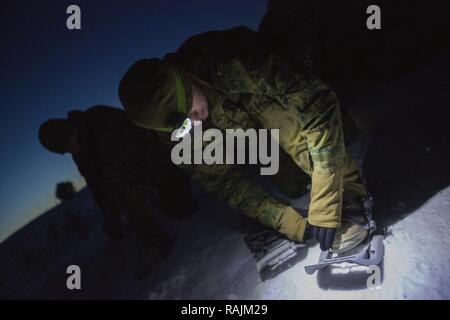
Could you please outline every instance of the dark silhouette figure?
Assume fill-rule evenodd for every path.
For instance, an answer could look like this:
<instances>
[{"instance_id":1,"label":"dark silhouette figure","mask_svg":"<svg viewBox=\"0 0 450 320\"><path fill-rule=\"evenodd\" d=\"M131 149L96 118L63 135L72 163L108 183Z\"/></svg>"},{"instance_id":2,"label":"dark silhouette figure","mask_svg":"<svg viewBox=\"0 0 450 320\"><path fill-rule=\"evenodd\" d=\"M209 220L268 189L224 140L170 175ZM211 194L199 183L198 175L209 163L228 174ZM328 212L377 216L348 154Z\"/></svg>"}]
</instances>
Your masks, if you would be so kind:
<instances>
[{"instance_id":1,"label":"dark silhouette figure","mask_svg":"<svg viewBox=\"0 0 450 320\"><path fill-rule=\"evenodd\" d=\"M72 182L68 181L66 182L61 182L57 184L55 194L56 198L62 202L64 202L72 198L73 196L76 192L75 187L74 187Z\"/></svg>"},{"instance_id":2,"label":"dark silhouette figure","mask_svg":"<svg viewBox=\"0 0 450 320\"><path fill-rule=\"evenodd\" d=\"M105 106L94 106L85 111L71 111L66 119L51 119L41 125L39 132L40 143L48 150L59 154L70 153L101 211L104 213L103 229L112 239L121 238L123 234L121 215L125 213L129 221L136 229L144 242L144 248L157 248L160 253L167 251L170 246L170 240L155 219L155 210L161 211L172 217L182 218L195 211L196 203L192 196L188 177L171 163L169 151L157 141L152 132L134 126L128 119L122 110ZM63 185L59 188L62 197L67 196L68 185Z\"/></svg>"}]
</instances>

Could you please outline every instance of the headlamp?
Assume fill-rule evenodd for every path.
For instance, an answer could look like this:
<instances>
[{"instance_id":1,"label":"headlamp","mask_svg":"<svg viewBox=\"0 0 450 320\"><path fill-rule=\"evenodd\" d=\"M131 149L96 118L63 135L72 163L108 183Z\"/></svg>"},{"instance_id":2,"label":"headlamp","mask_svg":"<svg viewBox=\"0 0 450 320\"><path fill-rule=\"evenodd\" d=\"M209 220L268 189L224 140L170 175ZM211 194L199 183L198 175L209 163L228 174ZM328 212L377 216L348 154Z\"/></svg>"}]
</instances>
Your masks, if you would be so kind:
<instances>
[{"instance_id":1,"label":"headlamp","mask_svg":"<svg viewBox=\"0 0 450 320\"><path fill-rule=\"evenodd\" d=\"M177 138L181 138L188 134L192 128L192 121L188 118L186 118L183 122L181 126L177 129L175 129L175 137Z\"/></svg>"}]
</instances>

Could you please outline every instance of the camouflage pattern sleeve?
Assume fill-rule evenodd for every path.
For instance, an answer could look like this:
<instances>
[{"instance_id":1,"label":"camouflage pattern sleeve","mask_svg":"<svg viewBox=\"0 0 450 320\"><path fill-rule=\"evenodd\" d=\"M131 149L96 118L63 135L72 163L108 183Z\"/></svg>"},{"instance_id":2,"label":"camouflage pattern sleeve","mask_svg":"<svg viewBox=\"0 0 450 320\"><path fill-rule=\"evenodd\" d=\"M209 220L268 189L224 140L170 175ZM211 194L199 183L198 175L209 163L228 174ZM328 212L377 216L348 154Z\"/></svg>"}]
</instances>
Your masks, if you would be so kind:
<instances>
[{"instance_id":1,"label":"camouflage pattern sleeve","mask_svg":"<svg viewBox=\"0 0 450 320\"><path fill-rule=\"evenodd\" d=\"M265 92L273 93L270 97L273 102L265 107L259 116L264 128L280 128L280 144L299 166L311 175L312 180L311 201L308 218L309 222L313 225L324 227L339 227L341 222L341 212L343 185L342 167L344 162L345 150L339 103L334 91L321 81L307 73L302 73L289 62L272 55L259 64L260 68L258 77L253 76L253 79L264 79L263 84L258 86L263 88Z\"/></svg>"},{"instance_id":2,"label":"camouflage pattern sleeve","mask_svg":"<svg viewBox=\"0 0 450 320\"><path fill-rule=\"evenodd\" d=\"M210 165L200 164L202 165L190 165L184 167L197 182L208 192L213 194L216 198L229 204L230 207L236 210L241 211L250 217L257 220L263 224L286 235L289 238L295 241L303 241L303 236L306 225L306 220L300 214L290 207L283 204L273 198L263 189L244 177L240 171L235 166L214 164Z\"/></svg>"},{"instance_id":3,"label":"camouflage pattern sleeve","mask_svg":"<svg viewBox=\"0 0 450 320\"><path fill-rule=\"evenodd\" d=\"M311 93L312 99L306 107L299 112L299 117L302 129L302 134L306 139L313 166L311 197L311 202L309 212L309 222L313 225L323 227L332 227L336 228L340 227L342 210L343 178L343 167L345 155L345 149L341 119L341 115L337 98L334 93L324 85L318 84L317 89Z\"/></svg>"}]
</instances>

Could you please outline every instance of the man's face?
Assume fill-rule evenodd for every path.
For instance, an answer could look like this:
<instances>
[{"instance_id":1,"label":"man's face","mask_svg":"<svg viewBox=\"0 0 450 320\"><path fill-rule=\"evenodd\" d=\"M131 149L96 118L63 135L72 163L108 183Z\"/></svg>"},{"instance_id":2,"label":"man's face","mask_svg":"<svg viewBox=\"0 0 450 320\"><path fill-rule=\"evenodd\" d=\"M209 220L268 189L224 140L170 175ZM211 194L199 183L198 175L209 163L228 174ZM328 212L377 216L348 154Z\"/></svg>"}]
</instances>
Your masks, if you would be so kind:
<instances>
[{"instance_id":1,"label":"man's face","mask_svg":"<svg viewBox=\"0 0 450 320\"><path fill-rule=\"evenodd\" d=\"M192 106L191 110L188 115L188 116L192 121L194 126L200 124L201 122L206 120L209 114L208 107L208 102L205 96L202 92L197 86L193 84L192 87L192 95L193 93Z\"/></svg>"}]
</instances>

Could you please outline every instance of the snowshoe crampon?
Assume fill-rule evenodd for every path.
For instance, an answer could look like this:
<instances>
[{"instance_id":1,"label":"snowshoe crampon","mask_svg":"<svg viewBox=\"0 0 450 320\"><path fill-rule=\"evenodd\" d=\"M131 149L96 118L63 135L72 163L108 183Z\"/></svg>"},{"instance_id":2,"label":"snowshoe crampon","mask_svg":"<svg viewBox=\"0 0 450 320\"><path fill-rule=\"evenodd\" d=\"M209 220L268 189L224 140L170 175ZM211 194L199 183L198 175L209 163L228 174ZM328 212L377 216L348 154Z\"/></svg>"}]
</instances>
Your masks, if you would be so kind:
<instances>
[{"instance_id":1,"label":"snowshoe crampon","mask_svg":"<svg viewBox=\"0 0 450 320\"><path fill-rule=\"evenodd\" d=\"M382 235L374 235L377 228L377 226L373 216L372 210L374 206L374 202L372 196L368 195L366 198L362 199L363 203L365 222L367 223L360 224L358 220L353 220L351 215L343 218L348 222L352 222L354 226L359 226L359 228L367 230L367 238L371 240L364 246L362 250L357 251L361 246L354 247L348 245L346 246L352 249L348 252L355 252L357 253L338 254L334 256L333 251L340 251L331 249L331 250L321 252L318 263L313 265L305 266L305 270L308 274L312 274L331 265L346 263L351 263L363 266L371 266L380 264L384 255L384 246L383 242L384 238ZM349 239L357 243L361 240L358 239Z\"/></svg>"},{"instance_id":2,"label":"snowshoe crampon","mask_svg":"<svg viewBox=\"0 0 450 320\"><path fill-rule=\"evenodd\" d=\"M306 245L292 241L275 231L267 229L263 229L249 234L243 238L244 240L257 261L256 266L257 270L263 281L274 277L294 265L299 259L299 249Z\"/></svg>"},{"instance_id":3,"label":"snowshoe crampon","mask_svg":"<svg viewBox=\"0 0 450 320\"><path fill-rule=\"evenodd\" d=\"M308 274L312 274L319 270L323 269L329 266L329 265L345 263L351 263L363 266L379 265L383 259L384 253L384 247L383 243L384 237L380 235L375 235L372 239L359 253L341 256L333 257L333 253L330 251L322 251L317 264L305 266L305 270Z\"/></svg>"}]
</instances>

